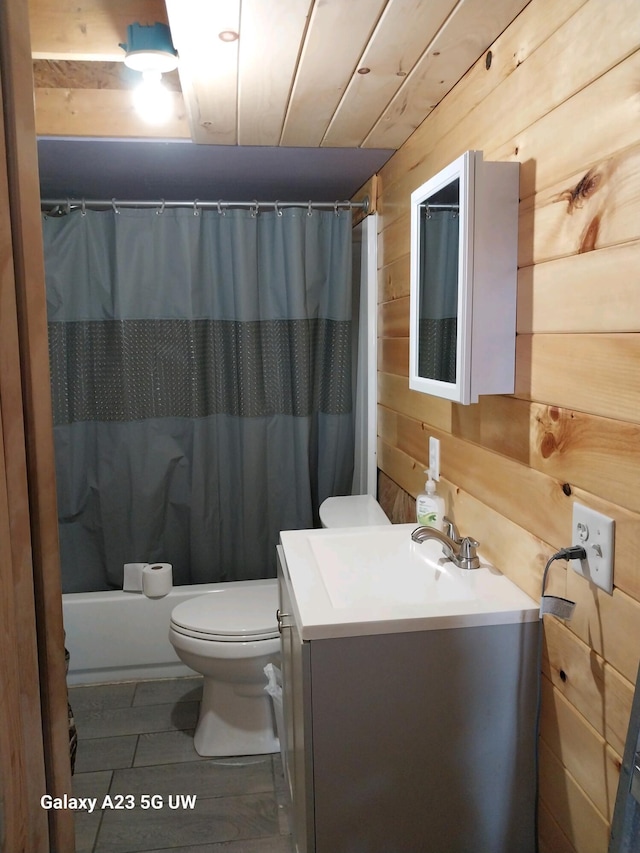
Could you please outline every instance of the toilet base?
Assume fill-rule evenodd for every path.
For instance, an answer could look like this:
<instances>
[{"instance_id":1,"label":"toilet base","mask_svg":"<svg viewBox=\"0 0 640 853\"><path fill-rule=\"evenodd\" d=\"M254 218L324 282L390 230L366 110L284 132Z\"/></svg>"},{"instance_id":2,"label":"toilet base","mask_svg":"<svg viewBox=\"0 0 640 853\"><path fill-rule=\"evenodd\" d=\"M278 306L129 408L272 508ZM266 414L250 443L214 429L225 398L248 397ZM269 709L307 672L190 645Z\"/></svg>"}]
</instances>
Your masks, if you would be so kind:
<instances>
[{"instance_id":1,"label":"toilet base","mask_svg":"<svg viewBox=\"0 0 640 853\"><path fill-rule=\"evenodd\" d=\"M205 757L221 757L275 753L280 749L278 737L275 733L275 723L271 700L264 690L264 686L244 683L222 683L205 676L199 718L194 736L194 747L199 755Z\"/></svg>"}]
</instances>

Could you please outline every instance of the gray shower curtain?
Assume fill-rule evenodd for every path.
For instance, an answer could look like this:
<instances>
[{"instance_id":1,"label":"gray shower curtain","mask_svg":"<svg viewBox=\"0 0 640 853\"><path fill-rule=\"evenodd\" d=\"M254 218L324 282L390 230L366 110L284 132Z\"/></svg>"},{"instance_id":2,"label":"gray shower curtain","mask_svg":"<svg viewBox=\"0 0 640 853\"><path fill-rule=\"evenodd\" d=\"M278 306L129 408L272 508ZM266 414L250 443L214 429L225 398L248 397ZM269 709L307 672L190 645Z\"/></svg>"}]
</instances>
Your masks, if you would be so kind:
<instances>
[{"instance_id":1,"label":"gray shower curtain","mask_svg":"<svg viewBox=\"0 0 640 853\"><path fill-rule=\"evenodd\" d=\"M328 495L349 493L353 462L351 367L351 214L292 208L254 215L249 211L140 210L123 208L43 217L60 531L64 592L121 588L124 562L161 561L173 563L176 584L250 579L275 575L275 547L280 529L311 527L317 522L318 505Z\"/></svg>"}]
</instances>

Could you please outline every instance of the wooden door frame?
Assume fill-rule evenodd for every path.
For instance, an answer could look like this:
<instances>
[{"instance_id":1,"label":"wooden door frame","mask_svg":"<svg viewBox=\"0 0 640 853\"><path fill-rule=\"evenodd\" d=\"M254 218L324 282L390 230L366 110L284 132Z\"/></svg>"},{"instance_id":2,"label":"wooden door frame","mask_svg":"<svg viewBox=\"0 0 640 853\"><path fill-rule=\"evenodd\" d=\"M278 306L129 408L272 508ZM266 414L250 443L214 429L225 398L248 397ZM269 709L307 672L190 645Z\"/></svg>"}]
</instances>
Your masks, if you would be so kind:
<instances>
[{"instance_id":1,"label":"wooden door frame","mask_svg":"<svg viewBox=\"0 0 640 853\"><path fill-rule=\"evenodd\" d=\"M3 660L0 707L10 727L0 735L0 757L3 766L1 794L2 798L3 852L68 853L74 849L73 814L65 810L44 810L40 798L46 792L56 797L71 793L60 569L43 256L30 37L27 0L0 0L0 99L2 103L0 146L0 201L3 211L0 227L0 452L3 458L0 467L0 594L2 619L0 649Z\"/></svg>"}]
</instances>

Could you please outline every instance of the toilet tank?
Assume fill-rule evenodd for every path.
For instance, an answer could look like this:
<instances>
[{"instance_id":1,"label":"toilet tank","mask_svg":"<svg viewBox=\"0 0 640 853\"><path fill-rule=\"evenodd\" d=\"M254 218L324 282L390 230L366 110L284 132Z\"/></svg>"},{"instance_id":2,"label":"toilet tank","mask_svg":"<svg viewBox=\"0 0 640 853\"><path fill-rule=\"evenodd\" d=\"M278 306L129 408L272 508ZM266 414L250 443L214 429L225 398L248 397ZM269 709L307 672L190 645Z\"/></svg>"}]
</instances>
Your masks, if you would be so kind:
<instances>
[{"instance_id":1,"label":"toilet tank","mask_svg":"<svg viewBox=\"0 0 640 853\"><path fill-rule=\"evenodd\" d=\"M319 515L322 527L329 528L371 526L383 525L391 523L379 504L372 496L366 495L335 496L325 499L319 509Z\"/></svg>"}]
</instances>

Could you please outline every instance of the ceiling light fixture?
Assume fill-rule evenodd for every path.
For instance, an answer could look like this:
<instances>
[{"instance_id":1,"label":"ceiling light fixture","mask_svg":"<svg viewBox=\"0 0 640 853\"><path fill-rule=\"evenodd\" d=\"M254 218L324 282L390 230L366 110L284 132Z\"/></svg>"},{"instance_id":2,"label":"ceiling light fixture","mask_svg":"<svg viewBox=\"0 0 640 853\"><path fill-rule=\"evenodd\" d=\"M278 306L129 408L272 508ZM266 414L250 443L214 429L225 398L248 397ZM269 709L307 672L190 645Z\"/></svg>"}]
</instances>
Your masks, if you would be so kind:
<instances>
[{"instance_id":1,"label":"ceiling light fixture","mask_svg":"<svg viewBox=\"0 0 640 853\"><path fill-rule=\"evenodd\" d=\"M172 43L169 27L161 22L147 27L136 23L128 26L127 31L128 44L119 44L126 52L124 62L127 67L142 74L142 82L133 92L134 105L139 115L148 123L162 123L170 117L173 104L171 94L161 82L162 74L174 70L178 64L177 53Z\"/></svg>"}]
</instances>

